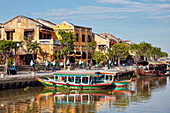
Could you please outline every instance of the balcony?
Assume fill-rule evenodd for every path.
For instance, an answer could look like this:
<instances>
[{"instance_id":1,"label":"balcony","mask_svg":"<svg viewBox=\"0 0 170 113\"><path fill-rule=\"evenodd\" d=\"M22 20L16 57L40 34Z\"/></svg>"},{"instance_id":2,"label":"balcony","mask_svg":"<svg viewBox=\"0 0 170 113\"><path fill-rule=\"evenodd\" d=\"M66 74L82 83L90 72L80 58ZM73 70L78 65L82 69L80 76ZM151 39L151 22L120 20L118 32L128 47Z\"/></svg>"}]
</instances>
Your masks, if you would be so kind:
<instances>
[{"instance_id":1,"label":"balcony","mask_svg":"<svg viewBox=\"0 0 170 113\"><path fill-rule=\"evenodd\" d=\"M41 39L39 40L41 45L50 45L50 43L51 39Z\"/></svg>"}]
</instances>

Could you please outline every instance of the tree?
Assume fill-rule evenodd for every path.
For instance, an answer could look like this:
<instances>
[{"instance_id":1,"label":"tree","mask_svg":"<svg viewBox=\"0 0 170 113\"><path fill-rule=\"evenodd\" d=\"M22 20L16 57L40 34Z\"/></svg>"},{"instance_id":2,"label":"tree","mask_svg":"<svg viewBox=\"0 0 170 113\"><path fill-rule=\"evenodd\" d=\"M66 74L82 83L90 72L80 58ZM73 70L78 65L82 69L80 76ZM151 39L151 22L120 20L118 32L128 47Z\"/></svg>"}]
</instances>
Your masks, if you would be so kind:
<instances>
[{"instance_id":1,"label":"tree","mask_svg":"<svg viewBox=\"0 0 170 113\"><path fill-rule=\"evenodd\" d=\"M107 61L107 55L99 51L95 51L97 52L94 52L93 56L93 60L94 60L98 63L100 63L102 60L103 62L101 63L104 63L104 65Z\"/></svg>"},{"instance_id":2,"label":"tree","mask_svg":"<svg viewBox=\"0 0 170 113\"><path fill-rule=\"evenodd\" d=\"M69 55L69 53L74 51L74 41L76 38L76 36L71 32L59 31L59 35L61 36L61 40L60 38L59 41L61 48L61 54L63 54L64 60L64 71L66 68L66 58L68 53Z\"/></svg>"},{"instance_id":3,"label":"tree","mask_svg":"<svg viewBox=\"0 0 170 113\"><path fill-rule=\"evenodd\" d=\"M113 45L112 44L112 49L110 53L111 57L112 56L118 57L118 65L120 65L120 59L122 58L126 58L129 54L129 46L124 42L120 43L117 43Z\"/></svg>"},{"instance_id":4,"label":"tree","mask_svg":"<svg viewBox=\"0 0 170 113\"><path fill-rule=\"evenodd\" d=\"M26 40L27 51L32 53L33 63L34 61L35 57L34 59L35 55L36 54L38 53L38 50L41 51L41 46L40 48L39 43L36 42L38 41L32 42L32 40L29 36L28 38L26 37L23 38Z\"/></svg>"},{"instance_id":5,"label":"tree","mask_svg":"<svg viewBox=\"0 0 170 113\"><path fill-rule=\"evenodd\" d=\"M61 54L59 50L57 50L57 52L53 55L57 58L55 59L58 64L60 60L59 56L61 55Z\"/></svg>"},{"instance_id":6,"label":"tree","mask_svg":"<svg viewBox=\"0 0 170 113\"><path fill-rule=\"evenodd\" d=\"M168 57L168 54L165 52L160 52L160 57Z\"/></svg>"},{"instance_id":7,"label":"tree","mask_svg":"<svg viewBox=\"0 0 170 113\"><path fill-rule=\"evenodd\" d=\"M16 42L12 41L0 40L0 52L3 57L4 55L4 57L6 64L6 70L5 68L7 74L8 62L9 53L12 52L12 49L16 48L17 45Z\"/></svg>"},{"instance_id":8,"label":"tree","mask_svg":"<svg viewBox=\"0 0 170 113\"><path fill-rule=\"evenodd\" d=\"M144 42L143 42L139 44L139 47L137 52L141 55L139 56L143 56L144 57L144 61L146 61L146 58L149 58L151 54L152 45L148 43Z\"/></svg>"},{"instance_id":9,"label":"tree","mask_svg":"<svg viewBox=\"0 0 170 113\"><path fill-rule=\"evenodd\" d=\"M95 52L96 47L97 45L95 41L91 41L93 42L88 43L88 52L90 52L90 62L92 65L92 58Z\"/></svg>"},{"instance_id":10,"label":"tree","mask_svg":"<svg viewBox=\"0 0 170 113\"><path fill-rule=\"evenodd\" d=\"M153 57L155 59L159 58L161 54L161 48L153 47L152 46L151 53L151 57Z\"/></svg>"}]
</instances>

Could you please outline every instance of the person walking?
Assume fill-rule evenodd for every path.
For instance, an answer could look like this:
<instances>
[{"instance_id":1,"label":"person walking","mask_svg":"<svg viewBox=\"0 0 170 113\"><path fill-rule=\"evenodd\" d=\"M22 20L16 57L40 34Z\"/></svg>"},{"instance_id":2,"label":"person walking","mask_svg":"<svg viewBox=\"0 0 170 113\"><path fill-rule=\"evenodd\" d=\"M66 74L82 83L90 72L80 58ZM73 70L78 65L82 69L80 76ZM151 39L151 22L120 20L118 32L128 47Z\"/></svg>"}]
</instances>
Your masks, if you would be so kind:
<instances>
[{"instance_id":1,"label":"person walking","mask_svg":"<svg viewBox=\"0 0 170 113\"><path fill-rule=\"evenodd\" d=\"M48 64L49 64L47 60L46 60L45 64L46 68L46 72L48 69Z\"/></svg>"},{"instance_id":2,"label":"person walking","mask_svg":"<svg viewBox=\"0 0 170 113\"><path fill-rule=\"evenodd\" d=\"M31 60L30 65L31 65L33 70L34 70L34 64L33 60Z\"/></svg>"},{"instance_id":3,"label":"person walking","mask_svg":"<svg viewBox=\"0 0 170 113\"><path fill-rule=\"evenodd\" d=\"M53 73L55 71L56 63L54 59L53 64Z\"/></svg>"}]
</instances>

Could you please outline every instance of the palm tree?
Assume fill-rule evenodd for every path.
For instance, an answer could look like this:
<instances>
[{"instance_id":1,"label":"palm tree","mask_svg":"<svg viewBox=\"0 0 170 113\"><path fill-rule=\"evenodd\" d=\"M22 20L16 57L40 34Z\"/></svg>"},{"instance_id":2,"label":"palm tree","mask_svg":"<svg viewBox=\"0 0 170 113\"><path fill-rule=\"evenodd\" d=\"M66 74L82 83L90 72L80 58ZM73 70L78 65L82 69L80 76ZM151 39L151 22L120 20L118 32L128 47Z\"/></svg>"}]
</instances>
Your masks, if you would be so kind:
<instances>
[{"instance_id":1,"label":"palm tree","mask_svg":"<svg viewBox=\"0 0 170 113\"><path fill-rule=\"evenodd\" d=\"M41 51L41 47L39 46L39 42L38 44L36 40L35 42L34 42L29 45L27 45L27 51L31 52L33 56L32 55L33 59L33 63L34 61L35 57L34 59L36 53L37 55L39 49L40 52Z\"/></svg>"}]
</instances>

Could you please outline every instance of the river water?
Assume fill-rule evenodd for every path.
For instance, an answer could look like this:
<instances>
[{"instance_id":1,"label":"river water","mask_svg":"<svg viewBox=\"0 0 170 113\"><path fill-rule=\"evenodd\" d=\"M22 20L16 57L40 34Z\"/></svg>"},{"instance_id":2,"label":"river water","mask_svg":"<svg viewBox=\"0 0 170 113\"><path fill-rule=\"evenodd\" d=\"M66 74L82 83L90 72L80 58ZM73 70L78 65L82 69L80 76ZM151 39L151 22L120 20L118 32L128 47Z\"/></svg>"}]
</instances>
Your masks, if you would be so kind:
<instances>
[{"instance_id":1,"label":"river water","mask_svg":"<svg viewBox=\"0 0 170 113\"><path fill-rule=\"evenodd\" d=\"M125 88L114 88L106 90L98 90L70 91L69 93L59 92L52 90L44 90L44 86L34 87L27 87L23 89L19 89L7 90L0 91L0 113L110 113L114 112L133 113L170 113L170 77L143 77L134 82Z\"/></svg>"}]
</instances>

